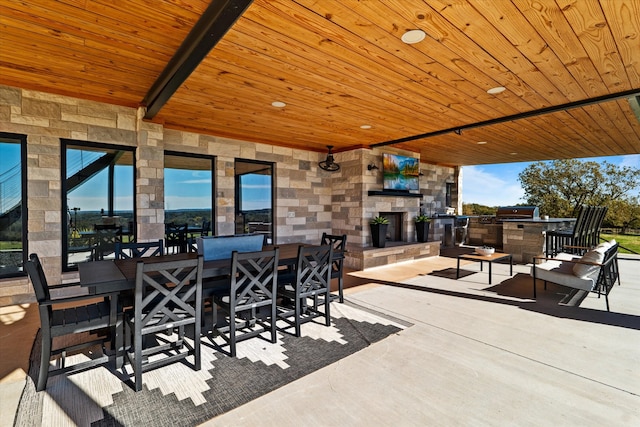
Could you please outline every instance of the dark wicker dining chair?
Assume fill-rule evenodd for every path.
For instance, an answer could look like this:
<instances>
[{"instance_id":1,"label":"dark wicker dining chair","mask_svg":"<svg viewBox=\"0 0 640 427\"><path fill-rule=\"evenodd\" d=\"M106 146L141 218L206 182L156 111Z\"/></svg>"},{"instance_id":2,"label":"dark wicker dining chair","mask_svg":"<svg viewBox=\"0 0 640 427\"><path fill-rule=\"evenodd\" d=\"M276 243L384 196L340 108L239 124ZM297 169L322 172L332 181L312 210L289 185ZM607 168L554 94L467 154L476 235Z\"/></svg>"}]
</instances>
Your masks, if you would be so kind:
<instances>
[{"instance_id":1,"label":"dark wicker dining chair","mask_svg":"<svg viewBox=\"0 0 640 427\"><path fill-rule=\"evenodd\" d=\"M292 308L289 304L283 304L278 307L278 317L295 327L295 337L301 336L301 324L312 320L318 317L324 317L326 326L330 326L330 306L331 300L330 287L333 249L331 245L323 245L321 246L300 246L295 269L295 279L288 283L284 280L280 281L278 288L278 297L282 297L284 301L291 301Z\"/></svg>"},{"instance_id":2,"label":"dark wicker dining chair","mask_svg":"<svg viewBox=\"0 0 640 427\"><path fill-rule=\"evenodd\" d=\"M133 368L135 392L142 390L142 373L189 357L194 356L193 370L201 370L200 345L202 306L202 281L203 257L199 257L190 259L151 263L145 263L141 260L137 262L136 271L135 296L133 309L125 311L125 334L127 350L124 355ZM187 326L193 327L193 345L185 338L185 330Z\"/></svg>"},{"instance_id":3,"label":"dark wicker dining chair","mask_svg":"<svg viewBox=\"0 0 640 427\"><path fill-rule=\"evenodd\" d=\"M106 298L101 301L87 303L70 307L69 304L89 300L96 300L96 295L82 295L70 297L52 299L46 277L42 266L37 254L30 254L29 259L24 265L33 285L38 304L41 324L41 357L36 390L41 391L46 388L48 377L64 373L76 372L106 363L109 359L104 350L104 344L110 340L108 334L103 335L101 330L110 331L113 325L110 321L110 303ZM103 345L103 356L72 365L66 366L66 354L98 345ZM53 338L82 333L96 330L98 338L80 344L70 345L52 350ZM60 355L58 368L52 370L51 357ZM74 284L57 286L50 289L63 289L67 290L80 285ZM53 308L64 304L66 308Z\"/></svg>"}]
</instances>

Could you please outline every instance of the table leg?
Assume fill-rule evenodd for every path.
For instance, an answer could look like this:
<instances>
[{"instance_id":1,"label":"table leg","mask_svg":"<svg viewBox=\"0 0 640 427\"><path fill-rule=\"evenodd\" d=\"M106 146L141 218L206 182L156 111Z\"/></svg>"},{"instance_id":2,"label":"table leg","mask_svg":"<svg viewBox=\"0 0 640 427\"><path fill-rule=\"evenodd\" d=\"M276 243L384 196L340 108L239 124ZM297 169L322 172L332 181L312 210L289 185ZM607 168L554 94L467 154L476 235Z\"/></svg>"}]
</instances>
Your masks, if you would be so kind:
<instances>
[{"instance_id":1,"label":"table leg","mask_svg":"<svg viewBox=\"0 0 640 427\"><path fill-rule=\"evenodd\" d=\"M493 283L492 282L492 262L490 261L488 262L489 266L489 284Z\"/></svg>"},{"instance_id":2,"label":"table leg","mask_svg":"<svg viewBox=\"0 0 640 427\"><path fill-rule=\"evenodd\" d=\"M512 261L512 257L510 254L509 258L510 266L510 276L513 276L513 268Z\"/></svg>"},{"instance_id":3,"label":"table leg","mask_svg":"<svg viewBox=\"0 0 640 427\"><path fill-rule=\"evenodd\" d=\"M458 256L457 261L456 278L456 280L459 279L460 262L460 258Z\"/></svg>"},{"instance_id":4,"label":"table leg","mask_svg":"<svg viewBox=\"0 0 640 427\"><path fill-rule=\"evenodd\" d=\"M484 261L480 260L480 271L483 271L483 262ZM491 265L491 262L489 262L489 265Z\"/></svg>"}]
</instances>

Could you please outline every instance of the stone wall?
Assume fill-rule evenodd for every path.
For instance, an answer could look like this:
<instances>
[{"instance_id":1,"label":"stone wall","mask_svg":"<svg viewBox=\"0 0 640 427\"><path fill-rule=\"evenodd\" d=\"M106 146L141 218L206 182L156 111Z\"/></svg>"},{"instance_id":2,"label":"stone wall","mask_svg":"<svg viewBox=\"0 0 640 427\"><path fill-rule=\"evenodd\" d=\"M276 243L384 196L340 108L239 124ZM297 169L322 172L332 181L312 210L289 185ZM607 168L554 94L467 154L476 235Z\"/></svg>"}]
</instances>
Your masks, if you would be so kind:
<instances>
[{"instance_id":1,"label":"stone wall","mask_svg":"<svg viewBox=\"0 0 640 427\"><path fill-rule=\"evenodd\" d=\"M61 138L74 140L136 147L136 207L137 237L141 242L164 238L164 150L215 156L215 216L213 225L215 234L234 234L234 160L239 159L253 159L275 163L274 185L276 189L274 228L276 243L303 241L311 243L318 242L323 232L347 235L349 243L364 247L371 246L369 220L380 212L405 212L405 236L408 241L415 241L412 218L423 208L426 213L444 207L444 190L446 183L456 180L454 168L420 164L424 174L420 180L422 198L412 198L368 196L368 190L382 190L382 151L408 155L413 153L388 147L373 150L361 149L334 153L335 161L341 165L340 171L332 173L321 170L317 165L327 154L173 130L142 119L145 110L118 106L0 85L0 132L27 135L28 252L38 252L50 284L78 281L76 272L62 273ZM34 300L32 288L27 277L0 279L0 306ZM379 169L371 171L367 170L367 164L377 164Z\"/></svg>"},{"instance_id":2,"label":"stone wall","mask_svg":"<svg viewBox=\"0 0 640 427\"><path fill-rule=\"evenodd\" d=\"M318 168L317 164L327 154L254 143L166 129L162 125L143 121L143 111L62 96L15 88L0 85L0 131L10 133L27 135L28 251L39 253L50 285L78 280L76 272L62 273L61 162L61 138L136 147L136 214L138 239L143 242L164 237L164 150L216 156L215 209L214 231L218 234L234 234L234 159L255 159L275 163L276 208L275 217L275 229L276 241L281 243L293 241L318 242L323 232L331 232L334 206L331 183L340 181L337 177ZM0 306L33 300L33 291L27 277L0 279Z\"/></svg>"}]
</instances>

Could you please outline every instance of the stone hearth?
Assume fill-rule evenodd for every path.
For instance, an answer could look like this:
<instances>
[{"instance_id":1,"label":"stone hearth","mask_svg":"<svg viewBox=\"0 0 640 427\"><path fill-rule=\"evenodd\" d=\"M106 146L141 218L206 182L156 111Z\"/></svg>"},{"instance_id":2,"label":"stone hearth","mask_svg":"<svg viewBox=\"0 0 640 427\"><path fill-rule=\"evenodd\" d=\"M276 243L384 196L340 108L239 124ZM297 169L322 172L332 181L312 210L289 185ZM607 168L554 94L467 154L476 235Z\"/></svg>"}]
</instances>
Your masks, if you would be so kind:
<instances>
[{"instance_id":1,"label":"stone hearth","mask_svg":"<svg viewBox=\"0 0 640 427\"><path fill-rule=\"evenodd\" d=\"M435 256L440 255L440 241L435 242L413 243L388 242L385 248L364 247L347 244L347 251L345 255L345 267L356 270L363 270L369 268L390 264Z\"/></svg>"}]
</instances>

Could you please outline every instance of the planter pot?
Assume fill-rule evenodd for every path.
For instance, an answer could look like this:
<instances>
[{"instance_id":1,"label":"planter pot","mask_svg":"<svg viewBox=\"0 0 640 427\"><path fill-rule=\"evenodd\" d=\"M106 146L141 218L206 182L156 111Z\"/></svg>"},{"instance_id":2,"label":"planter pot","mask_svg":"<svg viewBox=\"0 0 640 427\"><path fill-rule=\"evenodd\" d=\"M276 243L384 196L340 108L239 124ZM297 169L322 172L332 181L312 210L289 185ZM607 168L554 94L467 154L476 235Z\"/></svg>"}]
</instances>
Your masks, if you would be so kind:
<instances>
[{"instance_id":1,"label":"planter pot","mask_svg":"<svg viewBox=\"0 0 640 427\"><path fill-rule=\"evenodd\" d=\"M372 243L374 247L384 248L386 243L386 236L387 232L388 224L370 224L372 237Z\"/></svg>"},{"instance_id":2,"label":"planter pot","mask_svg":"<svg viewBox=\"0 0 640 427\"><path fill-rule=\"evenodd\" d=\"M429 233L430 222L417 222L415 224L417 236L417 241L420 242L426 242L428 241Z\"/></svg>"}]
</instances>

